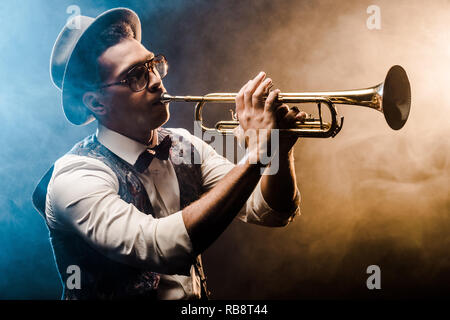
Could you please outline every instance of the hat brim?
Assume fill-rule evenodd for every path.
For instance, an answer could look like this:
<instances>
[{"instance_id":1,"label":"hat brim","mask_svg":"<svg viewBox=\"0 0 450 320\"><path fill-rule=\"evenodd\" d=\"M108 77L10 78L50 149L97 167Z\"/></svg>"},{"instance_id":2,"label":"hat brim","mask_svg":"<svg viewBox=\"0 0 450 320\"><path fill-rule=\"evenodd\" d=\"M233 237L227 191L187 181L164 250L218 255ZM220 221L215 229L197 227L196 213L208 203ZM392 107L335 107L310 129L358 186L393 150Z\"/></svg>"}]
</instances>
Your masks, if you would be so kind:
<instances>
[{"instance_id":1,"label":"hat brim","mask_svg":"<svg viewBox=\"0 0 450 320\"><path fill-rule=\"evenodd\" d=\"M89 45L89 42L92 41L92 36L98 35L109 26L122 21L127 22L132 27L134 34L134 38L141 43L141 24L139 18L135 12L126 8L116 8L107 11L98 16L83 33L76 44L69 58L65 69L62 86L62 104L65 116L72 124L79 125L84 125L89 123L95 119L89 109L85 106L79 93L80 89L78 85L74 82L79 66L79 61L74 62L74 58L79 50L84 47Z\"/></svg>"}]
</instances>

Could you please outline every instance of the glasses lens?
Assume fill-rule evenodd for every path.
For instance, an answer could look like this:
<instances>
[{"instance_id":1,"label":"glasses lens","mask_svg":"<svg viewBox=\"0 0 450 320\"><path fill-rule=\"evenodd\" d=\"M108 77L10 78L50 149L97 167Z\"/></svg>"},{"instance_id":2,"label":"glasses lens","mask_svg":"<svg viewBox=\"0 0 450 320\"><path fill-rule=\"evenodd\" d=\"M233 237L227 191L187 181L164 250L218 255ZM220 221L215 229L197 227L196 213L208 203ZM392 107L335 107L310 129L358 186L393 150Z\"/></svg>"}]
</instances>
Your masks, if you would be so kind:
<instances>
[{"instance_id":1,"label":"glasses lens","mask_svg":"<svg viewBox=\"0 0 450 320\"><path fill-rule=\"evenodd\" d=\"M130 88L134 91L140 91L146 88L149 78L148 71L147 67L143 66L138 66L133 69L132 69L128 75L128 81Z\"/></svg>"},{"instance_id":2,"label":"glasses lens","mask_svg":"<svg viewBox=\"0 0 450 320\"><path fill-rule=\"evenodd\" d=\"M153 60L153 70L158 73L161 79L165 77L167 75L168 69L168 65L167 61L165 57L161 55L157 55Z\"/></svg>"}]
</instances>

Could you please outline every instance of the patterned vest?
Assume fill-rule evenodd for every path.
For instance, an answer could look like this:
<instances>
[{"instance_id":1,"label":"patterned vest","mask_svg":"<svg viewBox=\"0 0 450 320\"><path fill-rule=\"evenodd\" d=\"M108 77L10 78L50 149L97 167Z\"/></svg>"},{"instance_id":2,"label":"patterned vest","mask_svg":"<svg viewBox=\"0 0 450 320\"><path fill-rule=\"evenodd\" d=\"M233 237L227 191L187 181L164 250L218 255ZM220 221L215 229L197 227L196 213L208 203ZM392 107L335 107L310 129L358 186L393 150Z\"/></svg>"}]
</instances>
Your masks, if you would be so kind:
<instances>
[{"instance_id":1,"label":"patterned vest","mask_svg":"<svg viewBox=\"0 0 450 320\"><path fill-rule=\"evenodd\" d=\"M59 273L64 287L63 299L155 299L160 276L150 270L145 270L129 266L112 260L92 248L77 234L53 229L49 227L50 239ZM143 213L154 215L153 209L144 186L138 177L138 174L132 166L99 143L94 134L75 145L68 154L80 155L98 159L110 167L117 177L119 184L119 196L125 201L132 204ZM168 134L172 139L172 145L169 158L173 165L178 180L180 193L180 210L199 198L203 191L200 164L193 158L200 156L195 147L181 136L166 129L158 129L159 142ZM41 180L33 194L33 202L40 213L45 216L45 200L48 184L53 171L53 166ZM81 266L81 289L70 289L66 286L69 275L66 268L71 265ZM200 277L202 285L202 298L208 296L200 256L193 262ZM186 161L185 151L190 153L190 159Z\"/></svg>"}]
</instances>

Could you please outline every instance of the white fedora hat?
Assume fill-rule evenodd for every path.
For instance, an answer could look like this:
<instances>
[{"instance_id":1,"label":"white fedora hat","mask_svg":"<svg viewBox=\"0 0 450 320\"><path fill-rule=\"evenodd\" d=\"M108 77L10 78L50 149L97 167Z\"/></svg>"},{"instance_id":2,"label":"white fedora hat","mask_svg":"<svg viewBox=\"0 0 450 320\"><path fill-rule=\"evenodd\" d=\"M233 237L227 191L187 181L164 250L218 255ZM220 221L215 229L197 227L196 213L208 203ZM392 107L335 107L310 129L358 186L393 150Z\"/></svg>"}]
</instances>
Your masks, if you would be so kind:
<instances>
[{"instance_id":1,"label":"white fedora hat","mask_svg":"<svg viewBox=\"0 0 450 320\"><path fill-rule=\"evenodd\" d=\"M95 18L84 16L77 16L72 19L80 19L77 21L77 28L72 27L75 25L73 20L69 21L64 27L58 36L52 50L50 62L50 71L51 79L54 84L62 93L62 104L64 113L66 117L72 124L79 125L84 125L94 120L94 117L84 104L80 92L80 87L79 78L76 82L76 76L80 71L80 63L84 63L77 54L83 48L95 45L96 36L109 26L122 21L126 22L131 26L136 40L141 42L141 26L139 18L135 12L126 8L116 8L107 11Z\"/></svg>"}]
</instances>

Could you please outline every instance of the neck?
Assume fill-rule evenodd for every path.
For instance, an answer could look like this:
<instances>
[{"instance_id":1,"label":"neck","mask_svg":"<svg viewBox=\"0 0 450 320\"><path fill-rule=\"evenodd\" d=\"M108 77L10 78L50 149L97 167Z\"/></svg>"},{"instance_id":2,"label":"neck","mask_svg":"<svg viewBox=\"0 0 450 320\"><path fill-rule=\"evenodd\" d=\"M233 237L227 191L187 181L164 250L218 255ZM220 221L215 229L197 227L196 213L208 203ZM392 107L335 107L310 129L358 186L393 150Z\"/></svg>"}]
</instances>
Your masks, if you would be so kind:
<instances>
[{"instance_id":1,"label":"neck","mask_svg":"<svg viewBox=\"0 0 450 320\"><path fill-rule=\"evenodd\" d=\"M135 132L128 130L124 130L124 128L118 127L108 124L101 123L101 124L109 129L114 131L125 136L138 142L149 147L152 147L156 145L157 141L157 129L145 130L147 131L139 132Z\"/></svg>"}]
</instances>

